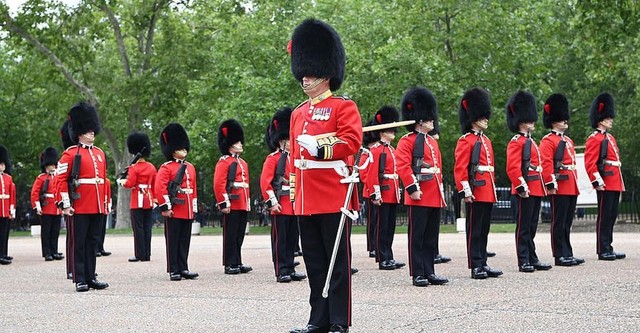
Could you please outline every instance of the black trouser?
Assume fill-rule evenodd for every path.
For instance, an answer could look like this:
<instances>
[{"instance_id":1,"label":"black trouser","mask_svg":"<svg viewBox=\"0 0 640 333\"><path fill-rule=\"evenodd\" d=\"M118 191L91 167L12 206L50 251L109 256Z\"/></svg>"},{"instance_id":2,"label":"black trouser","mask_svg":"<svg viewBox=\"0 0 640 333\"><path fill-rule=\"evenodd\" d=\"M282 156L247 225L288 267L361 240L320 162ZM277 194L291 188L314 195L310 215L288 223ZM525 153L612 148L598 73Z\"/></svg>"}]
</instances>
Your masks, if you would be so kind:
<instances>
[{"instance_id":1,"label":"black trouser","mask_svg":"<svg viewBox=\"0 0 640 333\"><path fill-rule=\"evenodd\" d=\"M294 274L294 256L295 246L298 241L298 226L297 217L292 215L271 215L271 238L272 260L274 264L275 276Z\"/></svg>"},{"instance_id":2,"label":"black trouser","mask_svg":"<svg viewBox=\"0 0 640 333\"><path fill-rule=\"evenodd\" d=\"M518 209L516 229L515 235L518 264L519 266L527 263L532 264L538 262L538 258L536 253L534 240L536 233L539 219L539 215L541 203L541 197L531 196L527 198L523 198L518 195L515 195L518 201Z\"/></svg>"},{"instance_id":3,"label":"black trouser","mask_svg":"<svg viewBox=\"0 0 640 333\"><path fill-rule=\"evenodd\" d=\"M490 228L491 210L492 212L493 203L487 202L473 202L472 204L466 203L466 227L468 268L482 267L487 265L487 241Z\"/></svg>"},{"instance_id":4,"label":"black trouser","mask_svg":"<svg viewBox=\"0 0 640 333\"><path fill-rule=\"evenodd\" d=\"M376 250L376 261L381 262L395 259L394 258L392 247L395 232L396 216L397 204L391 204L383 203L379 206L374 205L374 210L376 211L377 223L377 234L375 246Z\"/></svg>"},{"instance_id":5,"label":"black trouser","mask_svg":"<svg viewBox=\"0 0 640 333\"><path fill-rule=\"evenodd\" d=\"M10 228L11 219L4 217L0 217L0 258L5 258L8 254L8 239Z\"/></svg>"},{"instance_id":6,"label":"black trouser","mask_svg":"<svg viewBox=\"0 0 640 333\"><path fill-rule=\"evenodd\" d=\"M60 215L40 215L41 233L41 239L42 257L51 256L58 253L58 239L59 237L61 224Z\"/></svg>"},{"instance_id":7,"label":"black trouser","mask_svg":"<svg viewBox=\"0 0 640 333\"><path fill-rule=\"evenodd\" d=\"M230 214L223 214L222 218L223 230L223 265L228 266L237 267L243 264L241 256L241 249L244 239L247 222L247 211L243 210L231 210Z\"/></svg>"},{"instance_id":8,"label":"black trouser","mask_svg":"<svg viewBox=\"0 0 640 333\"><path fill-rule=\"evenodd\" d=\"M63 215L67 232L66 233L66 259L67 275L74 272L72 268L74 260L73 243L73 218L67 215Z\"/></svg>"},{"instance_id":9,"label":"black trouser","mask_svg":"<svg viewBox=\"0 0 640 333\"><path fill-rule=\"evenodd\" d=\"M96 262L97 243L100 236L100 228L104 219L104 214L75 214L69 217L72 222L73 241L71 243L71 248L73 255L72 265L73 281L77 283L90 281L95 278Z\"/></svg>"},{"instance_id":10,"label":"black trouser","mask_svg":"<svg viewBox=\"0 0 640 333\"><path fill-rule=\"evenodd\" d=\"M570 243L570 233L577 201L577 196L573 195L551 195L551 202L552 219L551 230L551 237L552 253L555 258L564 257L572 257L573 255L572 247Z\"/></svg>"},{"instance_id":11,"label":"black trouser","mask_svg":"<svg viewBox=\"0 0 640 333\"><path fill-rule=\"evenodd\" d=\"M427 276L435 273L434 268L434 257L437 252L437 245L439 233L441 208L418 206L409 206L409 226L408 230L409 248L409 258L410 276Z\"/></svg>"},{"instance_id":12,"label":"black trouser","mask_svg":"<svg viewBox=\"0 0 640 333\"><path fill-rule=\"evenodd\" d=\"M376 250L377 229L377 225L376 221L378 220L376 215L377 211L376 207L368 197L365 202L366 202L367 220L367 250L371 252Z\"/></svg>"},{"instance_id":13,"label":"black trouser","mask_svg":"<svg viewBox=\"0 0 640 333\"><path fill-rule=\"evenodd\" d=\"M621 192L615 191L597 191L598 208L597 227L597 254L610 253L614 251L612 246L613 238L613 228L618 215L619 200Z\"/></svg>"},{"instance_id":14,"label":"black trouser","mask_svg":"<svg viewBox=\"0 0 640 333\"><path fill-rule=\"evenodd\" d=\"M300 228L304 261L306 265L310 288L310 295L309 299L311 310L309 324L325 327L331 324L351 325L351 260L349 252L350 246L349 227L345 225L342 232L332 275L330 281L330 286L327 299L322 297L322 293L327 275L335 240L336 239L341 213L331 213L300 217Z\"/></svg>"},{"instance_id":15,"label":"black trouser","mask_svg":"<svg viewBox=\"0 0 640 333\"><path fill-rule=\"evenodd\" d=\"M188 270L188 258L190 246L191 236L192 220L175 218L165 218L165 237L167 256L167 272L172 273L178 273L182 271Z\"/></svg>"},{"instance_id":16,"label":"black trouser","mask_svg":"<svg viewBox=\"0 0 640 333\"><path fill-rule=\"evenodd\" d=\"M99 233L100 231L97 246L97 253L99 252L103 252L105 251L104 247L104 243L106 234L106 225L107 215L102 215L103 219L102 217Z\"/></svg>"},{"instance_id":17,"label":"black trouser","mask_svg":"<svg viewBox=\"0 0 640 333\"><path fill-rule=\"evenodd\" d=\"M134 256L139 259L149 260L151 253L151 247L152 227L153 223L152 218L152 209L131 209L131 218L134 237Z\"/></svg>"}]
</instances>

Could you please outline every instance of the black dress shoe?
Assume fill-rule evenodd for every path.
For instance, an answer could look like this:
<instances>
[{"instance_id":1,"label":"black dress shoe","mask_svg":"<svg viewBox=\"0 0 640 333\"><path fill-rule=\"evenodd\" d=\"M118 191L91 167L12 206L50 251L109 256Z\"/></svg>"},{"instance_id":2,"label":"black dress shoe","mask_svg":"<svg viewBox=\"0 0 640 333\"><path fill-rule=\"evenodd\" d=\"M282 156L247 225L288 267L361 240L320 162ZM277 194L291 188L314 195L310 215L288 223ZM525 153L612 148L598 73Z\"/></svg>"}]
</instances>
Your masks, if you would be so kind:
<instances>
[{"instance_id":1,"label":"black dress shoe","mask_svg":"<svg viewBox=\"0 0 640 333\"><path fill-rule=\"evenodd\" d=\"M294 257L302 256L303 255L302 251L294 251Z\"/></svg>"},{"instance_id":2,"label":"black dress shoe","mask_svg":"<svg viewBox=\"0 0 640 333\"><path fill-rule=\"evenodd\" d=\"M79 292L85 292L89 290L89 286L85 283L83 282L79 282L77 283L76 284L76 291Z\"/></svg>"},{"instance_id":3,"label":"black dress shoe","mask_svg":"<svg viewBox=\"0 0 640 333\"><path fill-rule=\"evenodd\" d=\"M390 261L383 261L379 263L379 269L382 270L392 270L396 269L396 264Z\"/></svg>"},{"instance_id":4,"label":"black dress shoe","mask_svg":"<svg viewBox=\"0 0 640 333\"><path fill-rule=\"evenodd\" d=\"M54 259L52 255L49 255L45 256L45 261L53 261Z\"/></svg>"},{"instance_id":5,"label":"black dress shoe","mask_svg":"<svg viewBox=\"0 0 640 333\"><path fill-rule=\"evenodd\" d=\"M12 261L14 258L12 256L8 256L8 255L4 257L6 260Z\"/></svg>"},{"instance_id":6,"label":"black dress shoe","mask_svg":"<svg viewBox=\"0 0 640 333\"><path fill-rule=\"evenodd\" d=\"M330 326L329 333L347 333L349 330L348 326L339 324L333 324Z\"/></svg>"},{"instance_id":7,"label":"black dress shoe","mask_svg":"<svg viewBox=\"0 0 640 333\"><path fill-rule=\"evenodd\" d=\"M64 255L63 255L60 253L55 253L57 254L53 254L52 257L56 260L60 260L64 259Z\"/></svg>"},{"instance_id":8,"label":"black dress shoe","mask_svg":"<svg viewBox=\"0 0 640 333\"><path fill-rule=\"evenodd\" d=\"M12 263L12 261L5 258L0 258L0 265L8 265Z\"/></svg>"},{"instance_id":9,"label":"black dress shoe","mask_svg":"<svg viewBox=\"0 0 640 333\"><path fill-rule=\"evenodd\" d=\"M290 276L293 281L301 281L307 278L307 276L303 273L293 272Z\"/></svg>"},{"instance_id":10,"label":"black dress shoe","mask_svg":"<svg viewBox=\"0 0 640 333\"><path fill-rule=\"evenodd\" d=\"M476 267L471 270L471 278L474 279L486 279L488 276L487 272L486 272L480 267Z\"/></svg>"},{"instance_id":11,"label":"black dress shoe","mask_svg":"<svg viewBox=\"0 0 640 333\"><path fill-rule=\"evenodd\" d=\"M539 261L531 264L534 268L536 270L550 270L552 267L552 265L547 263L544 263Z\"/></svg>"},{"instance_id":12,"label":"black dress shoe","mask_svg":"<svg viewBox=\"0 0 640 333\"><path fill-rule=\"evenodd\" d=\"M284 274L279 276L278 276L276 280L279 283L287 283L292 281L292 277L289 275Z\"/></svg>"},{"instance_id":13,"label":"black dress shoe","mask_svg":"<svg viewBox=\"0 0 640 333\"><path fill-rule=\"evenodd\" d=\"M442 285L448 283L449 281L447 278L435 275L436 274L430 274L426 277L429 283L435 285Z\"/></svg>"},{"instance_id":14,"label":"black dress shoe","mask_svg":"<svg viewBox=\"0 0 640 333\"><path fill-rule=\"evenodd\" d=\"M195 279L200 276L199 275L199 274L195 272L191 272L187 270L184 270L180 272L181 277L185 278L186 279Z\"/></svg>"},{"instance_id":15,"label":"black dress shoe","mask_svg":"<svg viewBox=\"0 0 640 333\"><path fill-rule=\"evenodd\" d=\"M102 255L102 253L100 252L96 252L96 257L101 257Z\"/></svg>"},{"instance_id":16,"label":"black dress shoe","mask_svg":"<svg viewBox=\"0 0 640 333\"><path fill-rule=\"evenodd\" d=\"M301 265L300 264L300 262L298 261L294 261L293 263L294 267Z\"/></svg>"},{"instance_id":17,"label":"black dress shoe","mask_svg":"<svg viewBox=\"0 0 640 333\"><path fill-rule=\"evenodd\" d=\"M486 272L488 277L498 277L504 274L503 273L501 270L491 268L488 266L483 266L483 270Z\"/></svg>"},{"instance_id":18,"label":"black dress shoe","mask_svg":"<svg viewBox=\"0 0 640 333\"><path fill-rule=\"evenodd\" d=\"M535 270L534 266L529 263L525 263L519 266L519 271L522 272L530 273L535 271Z\"/></svg>"},{"instance_id":19,"label":"black dress shoe","mask_svg":"<svg viewBox=\"0 0 640 333\"><path fill-rule=\"evenodd\" d=\"M452 260L450 257L441 255L442 254L438 254L434 259L434 264L438 264L450 262Z\"/></svg>"},{"instance_id":20,"label":"black dress shoe","mask_svg":"<svg viewBox=\"0 0 640 333\"><path fill-rule=\"evenodd\" d=\"M180 273L178 272L173 272L171 273L170 274L170 280L173 281L178 281L182 280L182 277Z\"/></svg>"},{"instance_id":21,"label":"black dress shoe","mask_svg":"<svg viewBox=\"0 0 640 333\"><path fill-rule=\"evenodd\" d=\"M103 250L99 252L102 254L100 255L105 256L110 256L112 253L108 251Z\"/></svg>"},{"instance_id":22,"label":"black dress shoe","mask_svg":"<svg viewBox=\"0 0 640 333\"><path fill-rule=\"evenodd\" d=\"M398 269L404 267L406 264L402 262L395 261L394 259L390 260L390 261L394 266L395 264L395 269Z\"/></svg>"},{"instance_id":23,"label":"black dress shoe","mask_svg":"<svg viewBox=\"0 0 640 333\"><path fill-rule=\"evenodd\" d=\"M239 267L240 273L247 273L253 270L251 266L240 265Z\"/></svg>"},{"instance_id":24,"label":"black dress shoe","mask_svg":"<svg viewBox=\"0 0 640 333\"><path fill-rule=\"evenodd\" d=\"M486 251L487 255L487 257L495 257L496 255L496 253L491 251Z\"/></svg>"},{"instance_id":25,"label":"black dress shoe","mask_svg":"<svg viewBox=\"0 0 640 333\"><path fill-rule=\"evenodd\" d=\"M569 259L573 260L577 263L575 264L578 265L585 263L585 260L581 258L577 258L572 256L573 257L569 257Z\"/></svg>"},{"instance_id":26,"label":"black dress shoe","mask_svg":"<svg viewBox=\"0 0 640 333\"><path fill-rule=\"evenodd\" d=\"M72 280L73 278L73 277L72 273L67 273L67 279Z\"/></svg>"},{"instance_id":27,"label":"black dress shoe","mask_svg":"<svg viewBox=\"0 0 640 333\"><path fill-rule=\"evenodd\" d=\"M616 256L615 253L611 252L609 253L603 253L598 255L598 259L601 260L612 261L616 260Z\"/></svg>"},{"instance_id":28,"label":"black dress shoe","mask_svg":"<svg viewBox=\"0 0 640 333\"><path fill-rule=\"evenodd\" d=\"M351 267L350 270L350 274L353 275L359 272L359 270L357 268L353 267Z\"/></svg>"},{"instance_id":29,"label":"black dress shoe","mask_svg":"<svg viewBox=\"0 0 640 333\"><path fill-rule=\"evenodd\" d=\"M94 279L94 280L89 281L87 284L89 287L94 289L99 290L105 289L109 287L109 284L105 282L101 282Z\"/></svg>"},{"instance_id":30,"label":"black dress shoe","mask_svg":"<svg viewBox=\"0 0 640 333\"><path fill-rule=\"evenodd\" d=\"M136 257L131 257L127 260L130 262L137 262L142 260Z\"/></svg>"},{"instance_id":31,"label":"black dress shoe","mask_svg":"<svg viewBox=\"0 0 640 333\"><path fill-rule=\"evenodd\" d=\"M308 324L307 326L303 328L295 329L291 330L290 333L327 333L329 328L316 326L317 325Z\"/></svg>"},{"instance_id":32,"label":"black dress shoe","mask_svg":"<svg viewBox=\"0 0 640 333\"><path fill-rule=\"evenodd\" d=\"M229 266L225 266L224 273L226 274L230 274L234 275L235 274L239 274L240 272L240 268L236 267Z\"/></svg>"},{"instance_id":33,"label":"black dress shoe","mask_svg":"<svg viewBox=\"0 0 640 333\"><path fill-rule=\"evenodd\" d=\"M143 258L139 261L146 262L150 261L150 257L146 257L144 258Z\"/></svg>"},{"instance_id":34,"label":"black dress shoe","mask_svg":"<svg viewBox=\"0 0 640 333\"><path fill-rule=\"evenodd\" d=\"M577 265L577 261L573 259L570 257L558 257L556 258L555 259L555 265L558 266L573 266Z\"/></svg>"},{"instance_id":35,"label":"black dress shoe","mask_svg":"<svg viewBox=\"0 0 640 333\"><path fill-rule=\"evenodd\" d=\"M626 258L626 254L621 252L614 252L616 251L613 252L617 260L620 259L624 259Z\"/></svg>"},{"instance_id":36,"label":"black dress shoe","mask_svg":"<svg viewBox=\"0 0 640 333\"><path fill-rule=\"evenodd\" d=\"M374 249L373 251L369 251L369 257L371 258L375 258L376 256L376 252Z\"/></svg>"},{"instance_id":37,"label":"black dress shoe","mask_svg":"<svg viewBox=\"0 0 640 333\"><path fill-rule=\"evenodd\" d=\"M413 278L413 282L412 282L414 286L423 287L424 287L428 286L429 282L424 276L416 276Z\"/></svg>"}]
</instances>

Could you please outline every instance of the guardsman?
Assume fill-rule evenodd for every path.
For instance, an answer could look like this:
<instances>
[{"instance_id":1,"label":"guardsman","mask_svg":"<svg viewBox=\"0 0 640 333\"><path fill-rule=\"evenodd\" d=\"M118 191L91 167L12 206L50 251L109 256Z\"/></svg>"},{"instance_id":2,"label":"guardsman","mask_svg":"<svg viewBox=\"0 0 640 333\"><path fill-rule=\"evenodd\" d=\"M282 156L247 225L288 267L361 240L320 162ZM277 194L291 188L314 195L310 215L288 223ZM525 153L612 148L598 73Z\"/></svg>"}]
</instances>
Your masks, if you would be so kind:
<instances>
[{"instance_id":1,"label":"guardsman","mask_svg":"<svg viewBox=\"0 0 640 333\"><path fill-rule=\"evenodd\" d=\"M357 105L349 99L333 95L333 91L339 89L343 81L346 61L344 48L337 32L325 22L313 19L306 19L294 30L290 46L292 73L309 99L298 106L293 112L290 125L291 155L294 165L290 181L295 214L299 216L303 255L309 279L311 311L307 326L291 332L347 332L351 323L351 268L349 228L340 223L350 223L345 219L353 217L351 201L355 179L347 168L350 158L357 153L362 143L362 123ZM326 299L322 294L328 276L329 286ZM332 255L336 238L340 236L335 258ZM329 265L334 260L333 271L329 275ZM333 134L320 138L314 137L325 133ZM339 227L343 232L338 235Z\"/></svg>"},{"instance_id":2,"label":"guardsman","mask_svg":"<svg viewBox=\"0 0 640 333\"><path fill-rule=\"evenodd\" d=\"M492 110L489 94L483 88L474 88L465 92L460 101L458 113L461 130L463 134L458 140L455 150L454 177L457 190L464 199L466 211L466 228L468 267L471 271L471 278L476 279L484 279L488 277L497 277L503 274L501 270L490 268L487 264L487 241L490 228L491 210L497 199L494 178L494 155L491 140L483 133L488 127L488 123Z\"/></svg>"},{"instance_id":3,"label":"guardsman","mask_svg":"<svg viewBox=\"0 0 640 333\"><path fill-rule=\"evenodd\" d=\"M552 220L551 225L551 244L556 266L572 266L584 263L584 259L574 257L570 239L570 234L579 191L577 179L575 150L574 142L566 134L569 124L570 115L567 98L561 94L553 94L545 101L543 113L543 122L545 127L552 130L540 141L540 152L542 160L542 176L551 201Z\"/></svg>"},{"instance_id":4,"label":"guardsman","mask_svg":"<svg viewBox=\"0 0 640 333\"><path fill-rule=\"evenodd\" d=\"M597 249L598 259L610 261L627 257L624 253L614 251L612 246L613 238L613 227L618 215L619 201L621 193L625 190L621 169L620 153L614 136L610 133L616 114L613 96L606 92L597 96L590 107L590 121L592 128L597 129L587 138L584 156L585 168L591 182L597 193L598 206L597 229Z\"/></svg>"},{"instance_id":5,"label":"guardsman","mask_svg":"<svg viewBox=\"0 0 640 333\"><path fill-rule=\"evenodd\" d=\"M292 281L300 281L306 278L305 274L295 272L294 258L295 246L299 238L297 217L293 213L293 206L289 199L290 189L289 181L291 164L289 156L290 148L289 134L290 124L290 118L292 110L289 106L276 111L267 128L268 137L266 138L269 147L276 149L264 160L260 182L261 193L266 207L270 212L271 222L271 242L272 258L277 282L284 283Z\"/></svg>"},{"instance_id":6,"label":"guardsman","mask_svg":"<svg viewBox=\"0 0 640 333\"><path fill-rule=\"evenodd\" d=\"M47 147L40 155L40 162L41 172L34 181L31 192L31 201L33 209L39 217L41 228L41 239L42 255L45 261L61 260L65 257L58 252L58 239L60 234L61 222L61 211L55 203L55 190L54 179L55 171L58 160L58 153L56 149L52 147Z\"/></svg>"},{"instance_id":7,"label":"guardsman","mask_svg":"<svg viewBox=\"0 0 640 333\"><path fill-rule=\"evenodd\" d=\"M408 90L403 97L401 107L403 120L415 120L414 124L407 126L408 133L399 140L397 147L398 171L405 188L404 204L409 207L409 260L410 274L414 286L424 287L429 284L438 285L448 283L448 278L435 275L434 260L437 252L441 211L446 205L443 191L441 154L437 140L427 133L433 130L438 117L437 102L431 91L423 87L415 87Z\"/></svg>"},{"instance_id":8,"label":"guardsman","mask_svg":"<svg viewBox=\"0 0 640 333\"><path fill-rule=\"evenodd\" d=\"M66 275L67 279L73 279L73 247L72 249L73 239L72 226L73 220L70 216L62 214L67 232L65 241L66 245ZM66 120L62 125L59 131L61 142L64 150L74 145L74 144L69 135L69 120ZM56 172L54 172L53 186L56 206L61 209L62 205L62 199L58 190L58 180L59 178Z\"/></svg>"},{"instance_id":9,"label":"guardsman","mask_svg":"<svg viewBox=\"0 0 640 333\"><path fill-rule=\"evenodd\" d=\"M366 184L375 213L377 234L375 244L378 266L380 270L392 270L406 266L405 264L394 259L392 247L395 231L397 208L400 202L400 190L396 152L392 145L397 128L389 128L371 133L378 140L370 149L372 161L368 171ZM371 125L387 124L399 121L399 113L396 108L389 106L384 106L375 113Z\"/></svg>"},{"instance_id":10,"label":"guardsman","mask_svg":"<svg viewBox=\"0 0 640 333\"><path fill-rule=\"evenodd\" d=\"M213 182L213 187L218 209L222 212L223 238L223 262L225 274L249 273L253 268L242 263L241 249L244 239L250 205L249 170L248 164L239 155L243 153L244 133L241 124L235 119L224 120L218 130L218 146L222 155L215 166Z\"/></svg>"},{"instance_id":11,"label":"guardsman","mask_svg":"<svg viewBox=\"0 0 640 333\"><path fill-rule=\"evenodd\" d=\"M118 184L131 190L130 210L132 227L134 236L134 256L128 259L130 262L149 261L151 253L151 243L153 222L152 215L152 210L155 205L154 187L157 173L155 166L146 160L151 155L151 147L150 140L147 134L140 132L134 132L127 137L127 147L130 154L135 155L134 161L121 175L120 179L117 180Z\"/></svg>"},{"instance_id":12,"label":"guardsman","mask_svg":"<svg viewBox=\"0 0 640 333\"><path fill-rule=\"evenodd\" d=\"M11 221L15 219L16 213L16 189L11 176L12 166L7 148L3 145L0 145L0 265L7 265L12 263L12 257L8 255L8 242L10 226Z\"/></svg>"},{"instance_id":13,"label":"guardsman","mask_svg":"<svg viewBox=\"0 0 640 333\"><path fill-rule=\"evenodd\" d=\"M378 140L373 134L373 132L363 132L363 148L359 163L359 171L360 181L362 184L362 194L365 204L365 210L367 217L367 250L369 253L369 257L375 258L376 262L378 262L376 251L377 227L376 221L377 221L376 213L377 211L371 201L369 190L367 184L367 179L372 159L370 149ZM371 119L365 126L369 126L373 123Z\"/></svg>"},{"instance_id":14,"label":"guardsman","mask_svg":"<svg viewBox=\"0 0 640 333\"><path fill-rule=\"evenodd\" d=\"M537 270L550 270L552 265L540 262L536 253L534 239L537 229L542 197L547 195L543 179L540 152L536 143L531 134L535 129L535 124L538 118L535 98L531 93L520 90L511 96L506 106L506 118L508 128L515 134L507 145L506 172L511 182L511 192L516 198L518 203L517 222L515 236L519 272L533 272Z\"/></svg>"},{"instance_id":15,"label":"guardsman","mask_svg":"<svg viewBox=\"0 0 640 333\"><path fill-rule=\"evenodd\" d=\"M155 198L165 220L165 233L167 268L171 281L179 281L183 279L196 279L200 274L188 270L188 258L190 247L192 222L198 210L197 194L196 171L193 165L185 160L190 150L190 142L187 134L183 126L177 123L170 123L162 131L159 138L161 150L167 161L159 168L154 186Z\"/></svg>"},{"instance_id":16,"label":"guardsman","mask_svg":"<svg viewBox=\"0 0 640 333\"><path fill-rule=\"evenodd\" d=\"M97 242L105 212L104 200L106 191L106 174L107 166L105 153L99 148L93 145L95 137L99 133L101 128L96 110L93 106L84 101L72 106L68 114L69 121L68 126L69 136L76 144L66 149L57 165L57 186L61 199L63 214L68 216L71 221L71 233L73 233L73 243L71 244L73 281L76 285L76 292L87 292L89 288L98 289L104 289L108 287L108 283L97 281L95 277L96 263Z\"/></svg>"}]
</instances>

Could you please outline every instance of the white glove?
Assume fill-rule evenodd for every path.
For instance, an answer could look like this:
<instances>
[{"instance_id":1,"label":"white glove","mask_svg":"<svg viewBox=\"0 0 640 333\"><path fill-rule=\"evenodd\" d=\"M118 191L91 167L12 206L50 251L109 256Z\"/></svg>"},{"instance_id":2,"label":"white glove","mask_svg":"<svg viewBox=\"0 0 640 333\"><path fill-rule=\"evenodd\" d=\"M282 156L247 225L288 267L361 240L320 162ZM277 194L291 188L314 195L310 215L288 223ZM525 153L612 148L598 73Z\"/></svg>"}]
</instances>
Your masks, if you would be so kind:
<instances>
[{"instance_id":1,"label":"white glove","mask_svg":"<svg viewBox=\"0 0 640 333\"><path fill-rule=\"evenodd\" d=\"M318 144L316 140L313 136L306 134L301 134L303 135L299 135L296 139L297 143L305 149L307 149L310 155L315 157L316 155L317 157L318 149Z\"/></svg>"},{"instance_id":2,"label":"white glove","mask_svg":"<svg viewBox=\"0 0 640 333\"><path fill-rule=\"evenodd\" d=\"M119 186L124 187L125 182L126 184L126 179L117 179L116 181Z\"/></svg>"}]
</instances>

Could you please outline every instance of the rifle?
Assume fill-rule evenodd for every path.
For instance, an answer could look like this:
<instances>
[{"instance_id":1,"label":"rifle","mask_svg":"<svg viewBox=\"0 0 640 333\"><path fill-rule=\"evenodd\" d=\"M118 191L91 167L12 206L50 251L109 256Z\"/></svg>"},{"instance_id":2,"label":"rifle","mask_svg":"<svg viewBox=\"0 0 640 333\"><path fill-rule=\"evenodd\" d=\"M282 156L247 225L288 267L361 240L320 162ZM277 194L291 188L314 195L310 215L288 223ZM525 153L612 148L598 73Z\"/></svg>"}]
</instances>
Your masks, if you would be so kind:
<instances>
[{"instance_id":1,"label":"rifle","mask_svg":"<svg viewBox=\"0 0 640 333\"><path fill-rule=\"evenodd\" d=\"M240 194L231 194L233 188L233 184L235 180L235 176L237 171L238 162L233 162L229 167L227 178L226 190L229 198L229 200L235 200L240 198Z\"/></svg>"},{"instance_id":2,"label":"rifle","mask_svg":"<svg viewBox=\"0 0 640 333\"><path fill-rule=\"evenodd\" d=\"M554 154L554 173L556 176L556 180L565 180L569 178L569 176L567 175L562 175L561 176L560 171L564 169L563 164L564 156L566 148L566 141L562 140L563 141L560 141L556 150Z\"/></svg>"},{"instance_id":3,"label":"rifle","mask_svg":"<svg viewBox=\"0 0 640 333\"><path fill-rule=\"evenodd\" d=\"M522 176L525 181L529 181L530 179L528 175L529 170L531 165L531 140L529 137L525 137L525 142L522 153L522 159L521 168Z\"/></svg>"},{"instance_id":4,"label":"rifle","mask_svg":"<svg viewBox=\"0 0 640 333\"><path fill-rule=\"evenodd\" d=\"M380 186L380 190L382 191L391 189L390 185L382 185L382 183L384 179L384 173L386 166L386 158L387 154L383 152L383 153L380 154L379 159L378 179Z\"/></svg>"},{"instance_id":5,"label":"rifle","mask_svg":"<svg viewBox=\"0 0 640 333\"><path fill-rule=\"evenodd\" d=\"M48 202L44 201L46 200L45 194L47 193L49 185L49 181L50 181L49 177L47 174L47 178L44 183L39 193L39 198L40 204L41 206L45 206L48 205Z\"/></svg>"},{"instance_id":6,"label":"rifle","mask_svg":"<svg viewBox=\"0 0 640 333\"><path fill-rule=\"evenodd\" d=\"M288 152L283 152L280 157L277 165L272 183L271 182L275 194L277 199L279 200L280 196L289 195L289 190L285 191L282 190L282 186L286 181L284 177L284 174L286 167ZM235 177L235 171L234 174Z\"/></svg>"},{"instance_id":7,"label":"rifle","mask_svg":"<svg viewBox=\"0 0 640 333\"><path fill-rule=\"evenodd\" d=\"M79 179L80 168L82 157L78 152L74 157L72 169L68 182L68 191L70 200L72 207L74 200L80 199L80 194L76 192L79 185L78 177Z\"/></svg>"},{"instance_id":8,"label":"rifle","mask_svg":"<svg viewBox=\"0 0 640 333\"><path fill-rule=\"evenodd\" d=\"M186 163L182 162L180 167L177 172L175 178L169 182L168 187L168 193L170 200L171 204L184 204L186 200L182 199L178 199L177 196L180 192L186 169Z\"/></svg>"},{"instance_id":9,"label":"rifle","mask_svg":"<svg viewBox=\"0 0 640 333\"><path fill-rule=\"evenodd\" d=\"M142 153L148 148L144 147L143 147L141 151L136 153L134 156L134 157L127 167L124 168L120 173L118 178L120 179L124 179L127 178L129 168L139 161L138 160L142 157Z\"/></svg>"},{"instance_id":10,"label":"rifle","mask_svg":"<svg viewBox=\"0 0 640 333\"><path fill-rule=\"evenodd\" d=\"M418 133L415 140L412 155L412 162L411 167L413 172L416 177L417 181L427 181L433 179L433 174L421 174L421 169L426 166L427 167L431 167L428 165L424 165L424 151L425 135L421 133Z\"/></svg>"},{"instance_id":11,"label":"rifle","mask_svg":"<svg viewBox=\"0 0 640 333\"><path fill-rule=\"evenodd\" d=\"M476 178L476 172L478 172L479 159L480 159L481 144L480 140L477 140L474 145L472 152L470 161L469 166L468 176L469 180L469 185L472 192L475 186L482 186L486 184L485 180L481 180L477 181Z\"/></svg>"},{"instance_id":12,"label":"rifle","mask_svg":"<svg viewBox=\"0 0 640 333\"><path fill-rule=\"evenodd\" d=\"M599 158L597 162L597 166L598 170L602 177L606 176L610 176L613 175L613 171L605 171L605 167L608 154L608 150L609 140L606 136L605 138L601 143L600 147Z\"/></svg>"}]
</instances>

